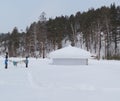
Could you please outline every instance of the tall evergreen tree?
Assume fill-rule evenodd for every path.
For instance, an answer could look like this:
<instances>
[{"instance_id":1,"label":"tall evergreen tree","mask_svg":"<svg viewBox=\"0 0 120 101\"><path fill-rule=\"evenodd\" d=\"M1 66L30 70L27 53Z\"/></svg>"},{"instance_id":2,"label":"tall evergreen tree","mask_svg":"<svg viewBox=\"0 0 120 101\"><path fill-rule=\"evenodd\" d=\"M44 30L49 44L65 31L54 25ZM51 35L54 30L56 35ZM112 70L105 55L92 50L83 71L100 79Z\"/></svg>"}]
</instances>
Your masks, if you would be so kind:
<instances>
[{"instance_id":1,"label":"tall evergreen tree","mask_svg":"<svg viewBox=\"0 0 120 101\"><path fill-rule=\"evenodd\" d=\"M13 56L17 56L17 50L19 47L19 33L17 27L15 27L12 32L10 36L9 47L9 52L10 54L8 55Z\"/></svg>"}]
</instances>

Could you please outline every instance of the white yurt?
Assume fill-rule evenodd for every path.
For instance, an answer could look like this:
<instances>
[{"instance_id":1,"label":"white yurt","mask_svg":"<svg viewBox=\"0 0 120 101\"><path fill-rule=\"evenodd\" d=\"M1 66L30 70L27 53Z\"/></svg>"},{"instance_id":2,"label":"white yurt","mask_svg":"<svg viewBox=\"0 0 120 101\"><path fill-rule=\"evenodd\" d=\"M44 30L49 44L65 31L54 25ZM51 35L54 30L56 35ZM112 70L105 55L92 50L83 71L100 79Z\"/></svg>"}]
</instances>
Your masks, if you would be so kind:
<instances>
[{"instance_id":1,"label":"white yurt","mask_svg":"<svg viewBox=\"0 0 120 101\"><path fill-rule=\"evenodd\" d=\"M50 57L52 60L52 64L57 65L88 65L88 58L92 57L91 56L90 52L87 51L82 49L70 46L67 46L67 47L60 49L59 49L55 51L50 53Z\"/></svg>"}]
</instances>

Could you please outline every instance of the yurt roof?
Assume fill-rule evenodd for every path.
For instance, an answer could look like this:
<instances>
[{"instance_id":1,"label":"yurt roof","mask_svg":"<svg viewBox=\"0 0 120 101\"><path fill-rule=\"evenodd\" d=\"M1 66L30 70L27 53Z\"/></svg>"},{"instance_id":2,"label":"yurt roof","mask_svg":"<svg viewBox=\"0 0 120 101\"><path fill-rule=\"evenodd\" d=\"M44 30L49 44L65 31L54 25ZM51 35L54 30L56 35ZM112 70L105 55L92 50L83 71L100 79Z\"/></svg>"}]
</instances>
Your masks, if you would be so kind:
<instances>
[{"instance_id":1,"label":"yurt roof","mask_svg":"<svg viewBox=\"0 0 120 101\"><path fill-rule=\"evenodd\" d=\"M50 53L50 58L89 58L91 56L90 52L87 51L76 47L68 46L67 47L60 49L57 50Z\"/></svg>"}]
</instances>

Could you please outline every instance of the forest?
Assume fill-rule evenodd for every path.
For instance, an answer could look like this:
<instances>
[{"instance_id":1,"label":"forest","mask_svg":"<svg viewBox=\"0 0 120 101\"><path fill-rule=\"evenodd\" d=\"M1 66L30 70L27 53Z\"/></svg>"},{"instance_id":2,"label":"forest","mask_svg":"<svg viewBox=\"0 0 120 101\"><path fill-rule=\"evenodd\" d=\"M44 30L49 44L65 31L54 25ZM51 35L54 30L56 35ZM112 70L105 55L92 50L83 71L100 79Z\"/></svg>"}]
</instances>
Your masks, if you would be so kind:
<instances>
[{"instance_id":1,"label":"forest","mask_svg":"<svg viewBox=\"0 0 120 101\"><path fill-rule=\"evenodd\" d=\"M120 6L116 6L113 2L109 7L103 6L100 8L96 9L92 8L87 11L83 12L78 11L76 14L72 14L69 16L65 15L64 17L63 15L52 18L47 19L46 17L46 13L44 12L41 13L38 21L34 22L28 27L26 27L26 31L19 32L18 28L16 27L13 28L12 32L5 33L1 33L0 36L0 55L4 55L7 51L9 53L9 57L23 57L27 56L32 57L43 58L47 57L50 52L61 48L65 46L65 44L69 43L73 46L79 47L91 52L92 54L96 54L97 55L97 59L120 59Z\"/></svg>"}]
</instances>

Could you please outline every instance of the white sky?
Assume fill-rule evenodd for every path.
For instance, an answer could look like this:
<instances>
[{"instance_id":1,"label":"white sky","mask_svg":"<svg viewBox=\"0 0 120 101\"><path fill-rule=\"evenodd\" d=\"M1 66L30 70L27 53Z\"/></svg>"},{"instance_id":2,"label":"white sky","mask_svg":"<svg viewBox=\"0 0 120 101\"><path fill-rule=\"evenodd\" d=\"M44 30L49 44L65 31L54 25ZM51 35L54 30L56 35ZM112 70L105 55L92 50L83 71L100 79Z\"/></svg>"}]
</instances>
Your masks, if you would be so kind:
<instances>
[{"instance_id":1,"label":"white sky","mask_svg":"<svg viewBox=\"0 0 120 101\"><path fill-rule=\"evenodd\" d=\"M32 22L37 21L40 15L43 11L47 14L47 18L51 18L50 17L54 18L55 16L68 15L74 14L79 11L86 11L91 8L98 8L105 5L107 6L111 6L109 5L114 2L117 4L115 5L120 5L120 0L0 0L0 34L1 32L5 33L13 31L11 30L16 26L19 30L23 29L21 30L25 31L26 27L30 25Z\"/></svg>"}]
</instances>

